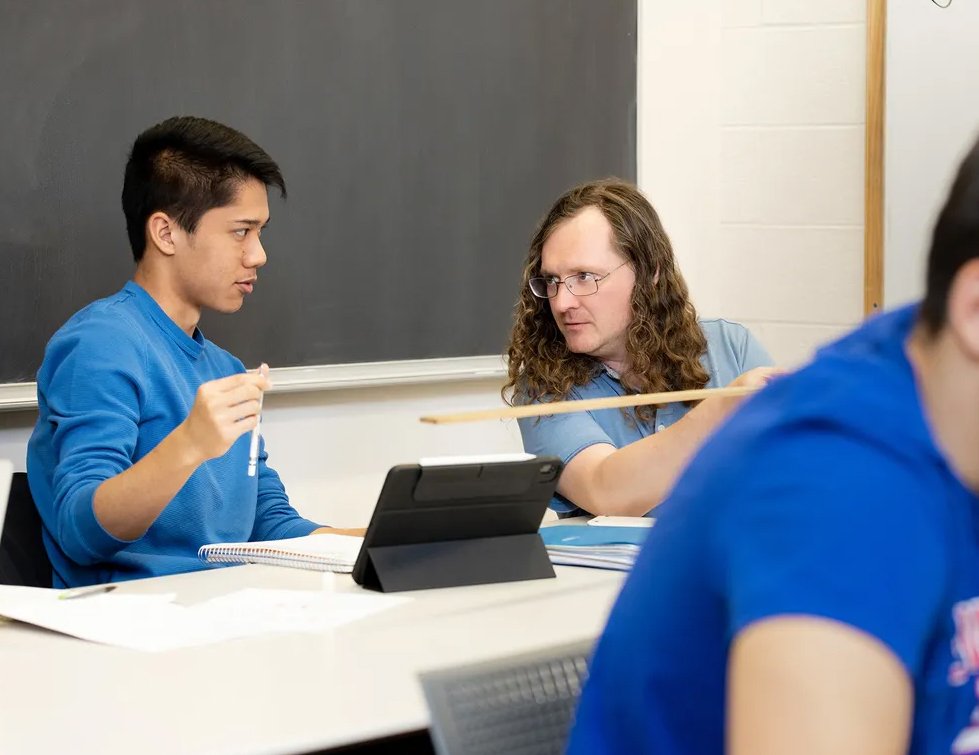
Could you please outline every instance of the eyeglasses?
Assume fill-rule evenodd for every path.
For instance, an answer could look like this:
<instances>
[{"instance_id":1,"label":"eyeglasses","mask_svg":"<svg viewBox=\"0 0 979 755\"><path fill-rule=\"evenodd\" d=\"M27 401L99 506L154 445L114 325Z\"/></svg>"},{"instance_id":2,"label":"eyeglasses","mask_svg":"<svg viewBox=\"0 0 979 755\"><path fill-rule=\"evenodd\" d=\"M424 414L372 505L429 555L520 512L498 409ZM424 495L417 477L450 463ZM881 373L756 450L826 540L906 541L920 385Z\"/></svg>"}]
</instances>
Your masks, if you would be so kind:
<instances>
[{"instance_id":1,"label":"eyeglasses","mask_svg":"<svg viewBox=\"0 0 979 755\"><path fill-rule=\"evenodd\" d=\"M628 264L628 262L624 262L617 267L603 275L587 272L576 273L567 277L563 280L553 276L543 277L535 277L528 279L529 287L533 295L539 298L553 298L557 296L559 284L564 284L571 294L579 297L593 295L599 291L599 282L603 280L620 268Z\"/></svg>"}]
</instances>

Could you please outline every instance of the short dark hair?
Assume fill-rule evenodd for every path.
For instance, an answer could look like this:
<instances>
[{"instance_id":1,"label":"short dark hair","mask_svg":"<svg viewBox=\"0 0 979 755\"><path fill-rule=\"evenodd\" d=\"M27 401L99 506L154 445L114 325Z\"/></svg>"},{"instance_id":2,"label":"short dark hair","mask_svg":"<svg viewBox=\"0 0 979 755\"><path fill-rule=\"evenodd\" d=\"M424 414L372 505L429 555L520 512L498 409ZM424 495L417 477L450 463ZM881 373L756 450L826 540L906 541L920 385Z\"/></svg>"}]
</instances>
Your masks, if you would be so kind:
<instances>
[{"instance_id":1,"label":"short dark hair","mask_svg":"<svg viewBox=\"0 0 979 755\"><path fill-rule=\"evenodd\" d=\"M221 123L198 117L172 117L146 130L137 137L126 165L122 199L129 240L135 260L140 262L146 246L145 224L153 212L167 212L187 233L193 233L205 211L231 203L242 182L253 177L267 186L276 186L282 197L286 197L286 187L279 167L266 152L245 135Z\"/></svg>"},{"instance_id":2,"label":"short dark hair","mask_svg":"<svg viewBox=\"0 0 979 755\"><path fill-rule=\"evenodd\" d=\"M928 260L926 293L920 311L921 322L933 336L946 324L948 297L952 282L960 269L971 260L979 256L979 139L961 163L948 197L935 226Z\"/></svg>"}]
</instances>

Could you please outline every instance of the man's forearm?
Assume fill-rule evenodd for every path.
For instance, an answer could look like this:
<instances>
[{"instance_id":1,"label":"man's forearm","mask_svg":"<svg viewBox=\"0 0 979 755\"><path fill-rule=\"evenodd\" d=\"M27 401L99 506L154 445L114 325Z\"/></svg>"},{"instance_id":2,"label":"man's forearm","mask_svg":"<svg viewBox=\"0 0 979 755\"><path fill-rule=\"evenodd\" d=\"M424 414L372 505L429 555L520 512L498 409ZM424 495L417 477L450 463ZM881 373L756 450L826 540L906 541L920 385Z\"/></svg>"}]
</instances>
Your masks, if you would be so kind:
<instances>
[{"instance_id":1,"label":"man's forearm","mask_svg":"<svg viewBox=\"0 0 979 755\"><path fill-rule=\"evenodd\" d=\"M630 444L608 455L596 468L593 484L587 496L591 505L582 507L596 513L614 515L641 516L662 502L669 493L681 472L709 435L723 420L736 404L738 399L712 398L691 409L682 419L662 431Z\"/></svg>"},{"instance_id":2,"label":"man's forearm","mask_svg":"<svg viewBox=\"0 0 979 755\"><path fill-rule=\"evenodd\" d=\"M127 470L105 481L96 489L93 502L95 516L105 530L118 539L130 541L142 536L204 460L183 437L184 430L181 424L153 450Z\"/></svg>"}]
</instances>

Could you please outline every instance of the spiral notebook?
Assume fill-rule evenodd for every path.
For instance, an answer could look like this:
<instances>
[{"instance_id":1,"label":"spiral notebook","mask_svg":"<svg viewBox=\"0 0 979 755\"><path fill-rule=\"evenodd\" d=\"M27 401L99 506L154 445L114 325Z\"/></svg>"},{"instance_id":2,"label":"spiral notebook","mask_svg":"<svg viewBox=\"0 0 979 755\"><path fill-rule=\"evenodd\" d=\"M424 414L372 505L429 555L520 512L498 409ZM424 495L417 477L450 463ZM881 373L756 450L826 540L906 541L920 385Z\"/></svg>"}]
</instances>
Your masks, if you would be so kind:
<instances>
[{"instance_id":1,"label":"spiral notebook","mask_svg":"<svg viewBox=\"0 0 979 755\"><path fill-rule=\"evenodd\" d=\"M218 543L202 546L197 553L202 562L209 564L224 564L251 563L284 566L304 569L342 573L351 573L363 542L363 537L326 534L314 534L307 536L280 540L232 543Z\"/></svg>"}]
</instances>

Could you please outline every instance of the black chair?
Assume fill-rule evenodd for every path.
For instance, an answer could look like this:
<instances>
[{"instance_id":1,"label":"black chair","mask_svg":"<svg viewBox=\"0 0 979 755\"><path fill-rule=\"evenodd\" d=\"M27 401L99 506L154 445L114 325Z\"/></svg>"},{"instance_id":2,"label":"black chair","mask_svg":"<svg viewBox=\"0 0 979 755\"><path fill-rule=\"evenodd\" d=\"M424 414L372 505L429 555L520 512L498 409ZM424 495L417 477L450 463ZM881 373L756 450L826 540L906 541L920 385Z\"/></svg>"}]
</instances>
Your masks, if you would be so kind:
<instances>
[{"instance_id":1,"label":"black chair","mask_svg":"<svg viewBox=\"0 0 979 755\"><path fill-rule=\"evenodd\" d=\"M0 584L39 587L52 587L52 567L42 540L42 523L29 488L26 472L15 472L12 478L5 519L0 537Z\"/></svg>"},{"instance_id":2,"label":"black chair","mask_svg":"<svg viewBox=\"0 0 979 755\"><path fill-rule=\"evenodd\" d=\"M560 755L565 749L579 695L587 677L587 666L594 642L589 641L564 645L493 661L421 674L420 679L431 717L430 731L437 755Z\"/></svg>"}]
</instances>

